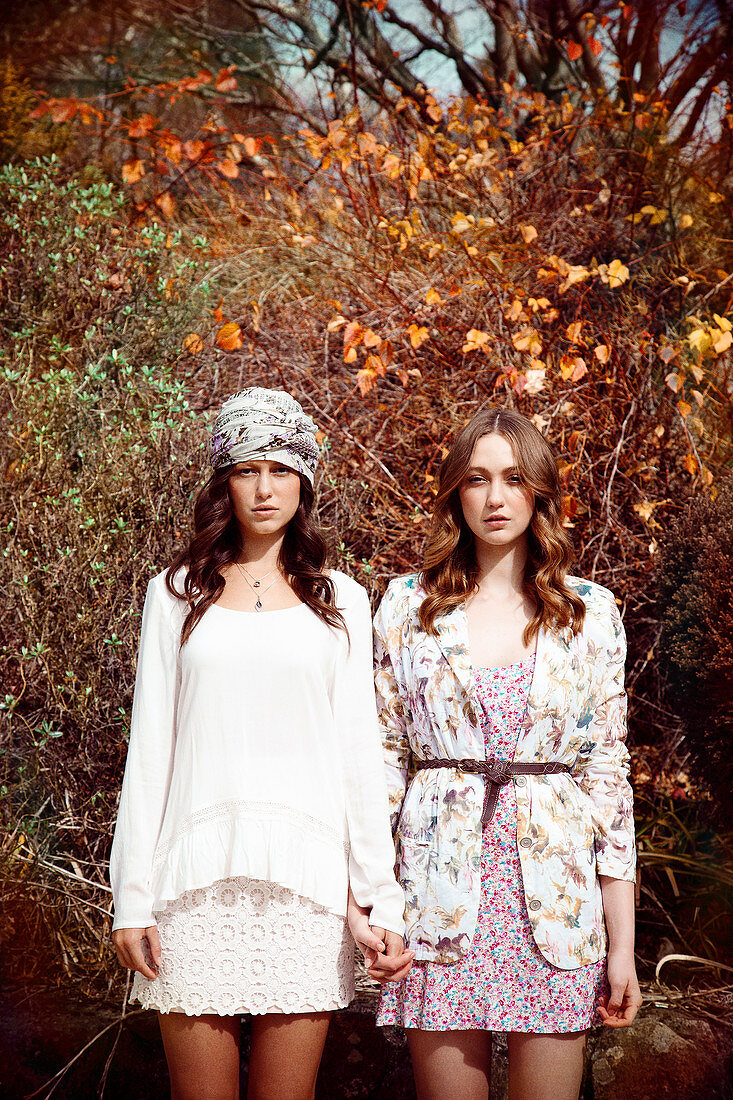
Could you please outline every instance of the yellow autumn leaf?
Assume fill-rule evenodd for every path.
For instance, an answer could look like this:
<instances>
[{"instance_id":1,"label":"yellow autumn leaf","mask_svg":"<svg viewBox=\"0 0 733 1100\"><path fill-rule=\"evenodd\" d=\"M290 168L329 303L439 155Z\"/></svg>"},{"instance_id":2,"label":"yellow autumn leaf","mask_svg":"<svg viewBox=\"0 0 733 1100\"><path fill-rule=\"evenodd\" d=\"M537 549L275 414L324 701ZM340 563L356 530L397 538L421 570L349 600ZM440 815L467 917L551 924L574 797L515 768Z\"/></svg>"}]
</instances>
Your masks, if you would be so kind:
<instances>
[{"instance_id":1,"label":"yellow autumn leaf","mask_svg":"<svg viewBox=\"0 0 733 1100\"><path fill-rule=\"evenodd\" d=\"M203 349L203 342L199 334L191 331L183 340L183 347L185 351L192 355L199 355Z\"/></svg>"},{"instance_id":2,"label":"yellow autumn leaf","mask_svg":"<svg viewBox=\"0 0 733 1100\"><path fill-rule=\"evenodd\" d=\"M565 270L561 270L561 274L565 274L565 278L558 288L558 292L562 294L573 285L577 284L584 281L589 277L590 273L588 269L579 265L571 265L563 264Z\"/></svg>"},{"instance_id":3,"label":"yellow autumn leaf","mask_svg":"<svg viewBox=\"0 0 733 1100\"><path fill-rule=\"evenodd\" d=\"M684 419L688 417L692 412L692 408L690 404L683 400L677 401L677 407L681 417Z\"/></svg>"},{"instance_id":4,"label":"yellow autumn leaf","mask_svg":"<svg viewBox=\"0 0 733 1100\"><path fill-rule=\"evenodd\" d=\"M370 328L367 328L364 333L363 338L363 345L368 348L379 346L383 339Z\"/></svg>"},{"instance_id":5,"label":"yellow autumn leaf","mask_svg":"<svg viewBox=\"0 0 733 1100\"><path fill-rule=\"evenodd\" d=\"M472 329L467 332L465 341L462 347L463 353L467 353L485 348L490 341L490 335L483 330Z\"/></svg>"},{"instance_id":6,"label":"yellow autumn leaf","mask_svg":"<svg viewBox=\"0 0 733 1100\"><path fill-rule=\"evenodd\" d=\"M407 330L411 344L414 349L418 349L423 343L429 339L429 330L425 327L412 323Z\"/></svg>"},{"instance_id":7,"label":"yellow autumn leaf","mask_svg":"<svg viewBox=\"0 0 733 1100\"><path fill-rule=\"evenodd\" d=\"M605 279L611 288L615 288L623 284L629 277L629 269L619 259L615 259L608 265L607 272L607 280Z\"/></svg>"},{"instance_id":8,"label":"yellow autumn leaf","mask_svg":"<svg viewBox=\"0 0 733 1100\"><path fill-rule=\"evenodd\" d=\"M341 327L347 323L347 319L340 314L327 323L327 332L331 332L338 331Z\"/></svg>"},{"instance_id":9,"label":"yellow autumn leaf","mask_svg":"<svg viewBox=\"0 0 733 1100\"><path fill-rule=\"evenodd\" d=\"M349 347L345 350L343 358L345 363L351 363L357 360L357 352L355 347Z\"/></svg>"},{"instance_id":10,"label":"yellow autumn leaf","mask_svg":"<svg viewBox=\"0 0 733 1100\"><path fill-rule=\"evenodd\" d=\"M714 313L713 317L717 326L723 331L730 332L733 328L733 323L727 318Z\"/></svg>"},{"instance_id":11,"label":"yellow autumn leaf","mask_svg":"<svg viewBox=\"0 0 733 1100\"><path fill-rule=\"evenodd\" d=\"M698 351L702 354L710 347L712 342L710 334L702 326L694 329L688 334L687 339L690 347Z\"/></svg>"},{"instance_id":12,"label":"yellow autumn leaf","mask_svg":"<svg viewBox=\"0 0 733 1100\"><path fill-rule=\"evenodd\" d=\"M577 321L567 325L566 334L567 338L573 343L579 342L583 321Z\"/></svg>"},{"instance_id":13,"label":"yellow autumn leaf","mask_svg":"<svg viewBox=\"0 0 733 1100\"><path fill-rule=\"evenodd\" d=\"M542 351L542 342L538 332L532 327L527 327L512 335L512 342L515 348L520 351L527 351L534 357L539 356Z\"/></svg>"},{"instance_id":14,"label":"yellow autumn leaf","mask_svg":"<svg viewBox=\"0 0 733 1100\"><path fill-rule=\"evenodd\" d=\"M605 344L599 344L594 349L594 357L602 364L606 364L609 360L611 349L609 345Z\"/></svg>"},{"instance_id":15,"label":"yellow autumn leaf","mask_svg":"<svg viewBox=\"0 0 733 1100\"><path fill-rule=\"evenodd\" d=\"M685 457L685 466L688 472L692 476L696 475L697 469L697 462L693 454L688 453Z\"/></svg>"},{"instance_id":16,"label":"yellow autumn leaf","mask_svg":"<svg viewBox=\"0 0 733 1100\"><path fill-rule=\"evenodd\" d=\"M439 305L443 304L443 300L438 292L434 288L430 287L425 296L425 301L427 305Z\"/></svg>"},{"instance_id":17,"label":"yellow autumn leaf","mask_svg":"<svg viewBox=\"0 0 733 1100\"><path fill-rule=\"evenodd\" d=\"M683 229L689 228L694 224L694 220L690 214L684 214L679 217L678 222L678 228Z\"/></svg>"},{"instance_id":18,"label":"yellow autumn leaf","mask_svg":"<svg viewBox=\"0 0 733 1100\"><path fill-rule=\"evenodd\" d=\"M468 215L457 213L451 219L452 231L456 234L460 234L464 233L473 227L475 219L474 219L473 215Z\"/></svg>"},{"instance_id":19,"label":"yellow autumn leaf","mask_svg":"<svg viewBox=\"0 0 733 1100\"><path fill-rule=\"evenodd\" d=\"M717 354L721 354L729 348L733 342L733 334L729 331L721 331L713 328L711 335L713 348Z\"/></svg>"},{"instance_id":20,"label":"yellow autumn leaf","mask_svg":"<svg viewBox=\"0 0 733 1100\"><path fill-rule=\"evenodd\" d=\"M538 233L535 227L530 224L520 224L520 234L527 245L537 238Z\"/></svg>"}]
</instances>

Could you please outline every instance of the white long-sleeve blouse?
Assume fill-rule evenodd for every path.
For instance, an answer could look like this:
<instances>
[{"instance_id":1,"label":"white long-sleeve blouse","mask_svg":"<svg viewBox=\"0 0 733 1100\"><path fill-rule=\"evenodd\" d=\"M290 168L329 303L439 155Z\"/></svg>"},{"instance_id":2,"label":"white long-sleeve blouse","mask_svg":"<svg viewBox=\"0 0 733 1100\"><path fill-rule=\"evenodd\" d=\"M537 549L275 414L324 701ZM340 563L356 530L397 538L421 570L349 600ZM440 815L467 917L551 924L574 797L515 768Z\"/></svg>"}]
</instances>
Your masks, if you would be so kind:
<instances>
[{"instance_id":1,"label":"white long-sleeve blouse","mask_svg":"<svg viewBox=\"0 0 733 1100\"><path fill-rule=\"evenodd\" d=\"M404 895L394 876L394 858L373 686L371 618L366 590L344 574L333 570L336 600L350 632L329 627L304 604L289 609L248 613L210 606L182 648L179 635L188 606L168 592L163 572L150 581L145 601L128 754L110 862L115 914L113 929L155 924L154 914L187 890L205 887L222 878L244 876L276 882L340 915L345 915L349 882L357 902L371 909L371 924L402 934Z\"/></svg>"}]
</instances>

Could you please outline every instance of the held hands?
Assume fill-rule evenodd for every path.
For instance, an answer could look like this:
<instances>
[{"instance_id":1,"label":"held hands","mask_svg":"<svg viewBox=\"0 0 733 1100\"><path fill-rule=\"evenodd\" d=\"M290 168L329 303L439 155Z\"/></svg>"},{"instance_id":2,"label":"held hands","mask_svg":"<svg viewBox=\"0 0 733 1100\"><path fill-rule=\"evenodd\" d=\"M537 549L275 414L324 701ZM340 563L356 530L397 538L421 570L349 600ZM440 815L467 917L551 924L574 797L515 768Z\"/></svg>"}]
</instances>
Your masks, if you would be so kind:
<instances>
[{"instance_id":1,"label":"held hands","mask_svg":"<svg viewBox=\"0 0 733 1100\"><path fill-rule=\"evenodd\" d=\"M599 1005L598 1010L604 1025L615 1028L627 1027L631 1025L642 1003L642 998L635 970L633 955L609 952L607 963L607 970L610 994L606 994Z\"/></svg>"},{"instance_id":2,"label":"held hands","mask_svg":"<svg viewBox=\"0 0 733 1100\"><path fill-rule=\"evenodd\" d=\"M112 939L116 952L118 960L124 967L139 972L148 979L155 979L158 975L161 958L161 947L157 926L153 925L146 928L132 928L118 929L112 933Z\"/></svg>"},{"instance_id":3,"label":"held hands","mask_svg":"<svg viewBox=\"0 0 733 1100\"><path fill-rule=\"evenodd\" d=\"M350 890L348 902L347 915L350 930L355 942L364 955L366 968L369 975L381 984L390 981L401 981L410 970L414 957L414 952L405 951L403 938L396 933L369 925L369 910L359 906Z\"/></svg>"}]
</instances>

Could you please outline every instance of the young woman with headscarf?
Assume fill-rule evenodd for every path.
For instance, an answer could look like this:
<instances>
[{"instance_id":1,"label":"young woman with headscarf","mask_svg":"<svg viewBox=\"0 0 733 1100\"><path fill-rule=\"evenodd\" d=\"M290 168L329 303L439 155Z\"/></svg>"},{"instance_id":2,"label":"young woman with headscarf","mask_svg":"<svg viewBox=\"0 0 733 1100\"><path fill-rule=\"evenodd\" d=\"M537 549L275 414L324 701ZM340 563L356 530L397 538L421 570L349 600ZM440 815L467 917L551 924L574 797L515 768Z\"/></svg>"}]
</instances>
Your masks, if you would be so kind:
<instances>
[{"instance_id":1,"label":"young woman with headscarf","mask_svg":"<svg viewBox=\"0 0 733 1100\"><path fill-rule=\"evenodd\" d=\"M151 580L145 602L128 756L111 859L115 912L113 938L120 962L136 972L131 997L157 1010L176 1100L239 1096L239 1015L253 1014L248 1096L300 1100L312 1096L331 1012L353 997L353 941L347 925L347 897L351 897L352 928L378 981L402 977L411 962L403 947L403 894L396 881L371 674L371 614L365 589L341 572L326 569L325 543L312 519L314 476L319 455L315 424L288 393L250 387L226 401L214 425L210 450L213 473L195 503L193 538L168 569Z\"/></svg>"}]
</instances>

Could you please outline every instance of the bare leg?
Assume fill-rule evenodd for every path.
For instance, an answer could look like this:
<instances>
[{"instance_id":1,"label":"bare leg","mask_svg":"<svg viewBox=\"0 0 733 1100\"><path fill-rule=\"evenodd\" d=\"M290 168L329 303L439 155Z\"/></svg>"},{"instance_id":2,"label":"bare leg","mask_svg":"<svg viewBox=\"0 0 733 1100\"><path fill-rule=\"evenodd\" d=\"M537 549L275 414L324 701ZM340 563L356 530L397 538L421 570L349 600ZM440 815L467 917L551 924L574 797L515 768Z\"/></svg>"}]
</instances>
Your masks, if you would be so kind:
<instances>
[{"instance_id":1,"label":"bare leg","mask_svg":"<svg viewBox=\"0 0 733 1100\"><path fill-rule=\"evenodd\" d=\"M170 1074L172 1100L239 1100L239 1062L240 1018L236 1016L203 1015L190 1017L181 1012L159 1013L160 1027Z\"/></svg>"},{"instance_id":2,"label":"bare leg","mask_svg":"<svg viewBox=\"0 0 733 1100\"><path fill-rule=\"evenodd\" d=\"M489 1032L475 1030L429 1031L411 1028L406 1031L413 1068L418 1100L454 1100L459 1097L463 1100L489 1100L491 1056L491 1036Z\"/></svg>"},{"instance_id":3,"label":"bare leg","mask_svg":"<svg viewBox=\"0 0 733 1100\"><path fill-rule=\"evenodd\" d=\"M507 1035L509 1060L509 1100L578 1100L582 1080L586 1039L586 1031L563 1034L535 1034L511 1033Z\"/></svg>"},{"instance_id":4,"label":"bare leg","mask_svg":"<svg viewBox=\"0 0 733 1100\"><path fill-rule=\"evenodd\" d=\"M330 1022L330 1012L301 1014L266 1014L252 1017L252 1033L247 1096L247 1100L313 1100L317 1075Z\"/></svg>"}]
</instances>

